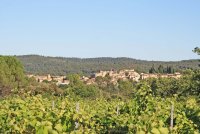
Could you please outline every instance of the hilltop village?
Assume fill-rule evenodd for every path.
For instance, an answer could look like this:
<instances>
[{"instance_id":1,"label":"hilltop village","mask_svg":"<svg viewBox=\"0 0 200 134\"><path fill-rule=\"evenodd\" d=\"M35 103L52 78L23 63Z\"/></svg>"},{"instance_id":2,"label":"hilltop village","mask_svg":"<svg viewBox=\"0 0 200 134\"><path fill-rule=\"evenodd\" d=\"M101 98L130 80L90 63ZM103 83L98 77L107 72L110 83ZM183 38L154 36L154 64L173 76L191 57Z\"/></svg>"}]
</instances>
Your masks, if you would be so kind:
<instances>
[{"instance_id":1,"label":"hilltop village","mask_svg":"<svg viewBox=\"0 0 200 134\"><path fill-rule=\"evenodd\" d=\"M81 81L82 81L88 85L94 84L97 77L110 77L113 84L116 84L119 79L124 80L132 80L137 82L140 80L150 78L160 78L158 77L165 78L170 78L168 77L175 78L180 78L181 76L181 74L177 72L173 74L154 74L140 73L142 74L137 73L134 69L130 70L123 70L117 71L113 70L107 71L100 71L93 74L89 77L83 76L82 78L81 76ZM27 75L30 79L31 77L35 78L38 82L45 82L43 81L52 82L56 82L57 85L68 85L70 82L67 78L66 76L51 76L49 73L47 76L31 75Z\"/></svg>"}]
</instances>

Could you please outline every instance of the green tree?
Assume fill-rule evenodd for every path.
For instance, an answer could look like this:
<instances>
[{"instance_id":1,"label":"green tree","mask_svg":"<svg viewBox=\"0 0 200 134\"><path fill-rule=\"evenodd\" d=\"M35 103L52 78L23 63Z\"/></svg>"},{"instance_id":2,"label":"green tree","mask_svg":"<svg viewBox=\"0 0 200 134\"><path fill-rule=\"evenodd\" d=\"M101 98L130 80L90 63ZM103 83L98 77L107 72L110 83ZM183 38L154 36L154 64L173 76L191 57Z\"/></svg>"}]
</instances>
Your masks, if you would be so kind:
<instances>
[{"instance_id":1,"label":"green tree","mask_svg":"<svg viewBox=\"0 0 200 134\"><path fill-rule=\"evenodd\" d=\"M154 64L149 71L149 73L157 73L156 68L155 70Z\"/></svg>"},{"instance_id":2,"label":"green tree","mask_svg":"<svg viewBox=\"0 0 200 134\"><path fill-rule=\"evenodd\" d=\"M80 76L77 74L70 74L66 76L68 77L67 78L70 82L69 86L73 87L74 86L78 86L83 85L83 83L80 79Z\"/></svg>"},{"instance_id":3,"label":"green tree","mask_svg":"<svg viewBox=\"0 0 200 134\"><path fill-rule=\"evenodd\" d=\"M119 80L118 83L118 88L120 95L127 97L126 98L130 96L131 96L132 92L133 94L134 85L133 87L133 82L132 81L124 80Z\"/></svg>"},{"instance_id":4,"label":"green tree","mask_svg":"<svg viewBox=\"0 0 200 134\"><path fill-rule=\"evenodd\" d=\"M158 70L158 72L162 74L164 71L164 67L161 65L159 65Z\"/></svg>"},{"instance_id":5,"label":"green tree","mask_svg":"<svg viewBox=\"0 0 200 134\"><path fill-rule=\"evenodd\" d=\"M200 54L200 48L199 47L195 47L197 48L194 48L193 52L198 54L199 56Z\"/></svg>"},{"instance_id":6,"label":"green tree","mask_svg":"<svg viewBox=\"0 0 200 134\"><path fill-rule=\"evenodd\" d=\"M2 96L5 92L9 92L12 88L17 88L19 89L23 84L24 86L25 77L22 64L14 57L8 56L0 56L0 89L1 94Z\"/></svg>"}]
</instances>

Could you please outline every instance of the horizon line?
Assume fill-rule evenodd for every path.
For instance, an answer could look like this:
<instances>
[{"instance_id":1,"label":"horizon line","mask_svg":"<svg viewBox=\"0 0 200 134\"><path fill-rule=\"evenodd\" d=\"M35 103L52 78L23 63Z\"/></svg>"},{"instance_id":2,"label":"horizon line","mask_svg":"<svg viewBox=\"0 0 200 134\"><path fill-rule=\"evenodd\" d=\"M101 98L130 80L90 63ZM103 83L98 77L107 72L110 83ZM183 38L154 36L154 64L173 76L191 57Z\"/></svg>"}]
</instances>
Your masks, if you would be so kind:
<instances>
[{"instance_id":1,"label":"horizon line","mask_svg":"<svg viewBox=\"0 0 200 134\"><path fill-rule=\"evenodd\" d=\"M183 61L196 60L200 60L198 59L189 59L175 60L170 60L172 61L168 60L154 60L140 59L135 58L131 57L125 57L121 56L117 57L106 56L92 57L75 57L71 56L67 57L63 56L56 56L48 55L34 54L23 54L21 55L1 55L4 56L13 56L18 57L22 56L20 57L25 56L39 56L43 57L58 58L69 58L73 59L71 58L78 59L91 59L106 58L114 58L112 59L123 58L136 60L147 61L162 62L176 62Z\"/></svg>"}]
</instances>

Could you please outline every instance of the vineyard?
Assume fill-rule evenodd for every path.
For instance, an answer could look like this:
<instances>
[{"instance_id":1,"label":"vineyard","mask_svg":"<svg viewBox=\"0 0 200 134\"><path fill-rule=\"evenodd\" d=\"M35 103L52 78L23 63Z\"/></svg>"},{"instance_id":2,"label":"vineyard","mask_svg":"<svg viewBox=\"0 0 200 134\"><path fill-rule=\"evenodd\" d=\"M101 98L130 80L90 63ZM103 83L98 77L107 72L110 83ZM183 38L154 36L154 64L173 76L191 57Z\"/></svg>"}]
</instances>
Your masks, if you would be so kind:
<instances>
[{"instance_id":1,"label":"vineyard","mask_svg":"<svg viewBox=\"0 0 200 134\"><path fill-rule=\"evenodd\" d=\"M72 133L120 133L147 134L145 133L154 134L166 134L170 133L193 134L198 134L200 127L200 108L199 108L195 98L190 98L182 100L175 96L172 98L167 98L153 97L148 86L143 86L136 94L134 98L128 101L115 100L109 101L104 99L79 101L77 102L67 97L53 97L50 99L45 98L40 95L32 96L27 94L22 97L14 96L0 101L0 133L26 133L49 134ZM170 112L172 103L174 106L174 125L172 131L170 129Z\"/></svg>"},{"instance_id":2,"label":"vineyard","mask_svg":"<svg viewBox=\"0 0 200 134\"><path fill-rule=\"evenodd\" d=\"M19 134L66 134L70 133L83 134L81 133L90 134L96 133L109 134L169 134L196 134L200 133L200 88L200 70L185 70L182 77L178 79L172 78L145 79L138 82L125 80L119 80L116 86L114 85L109 77L101 78L96 79L96 83L92 85L88 85L81 81L79 76L76 74L69 75L67 76L71 84L64 86L58 86L53 82L47 82L39 83L34 79L26 77L23 72L23 67L19 61L12 57L0 57L0 133Z\"/></svg>"}]
</instances>

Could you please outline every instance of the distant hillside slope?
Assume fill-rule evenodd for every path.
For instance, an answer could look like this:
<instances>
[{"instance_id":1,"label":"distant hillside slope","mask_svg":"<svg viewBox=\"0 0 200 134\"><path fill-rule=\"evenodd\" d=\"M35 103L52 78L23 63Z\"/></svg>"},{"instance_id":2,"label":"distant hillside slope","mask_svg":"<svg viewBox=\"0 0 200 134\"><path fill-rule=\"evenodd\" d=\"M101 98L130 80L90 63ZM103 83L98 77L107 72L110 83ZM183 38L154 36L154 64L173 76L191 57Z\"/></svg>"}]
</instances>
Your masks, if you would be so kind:
<instances>
[{"instance_id":1,"label":"distant hillside slope","mask_svg":"<svg viewBox=\"0 0 200 134\"><path fill-rule=\"evenodd\" d=\"M148 72L150 68L154 65L156 69L159 65L163 65L165 67L169 66L173 66L176 70L188 68L198 69L199 60L189 60L173 62L150 61L132 59L130 58L111 58L107 57L99 58L86 58L82 59L78 58L73 58L53 57L47 57L35 55L26 55L24 56L16 56L23 64L25 68L26 73L37 74L44 74L61 75L65 75L71 73L78 73L86 75L88 75L99 70L109 70L113 69L117 70L124 69L128 69L133 68L137 71L142 72Z\"/></svg>"}]
</instances>

